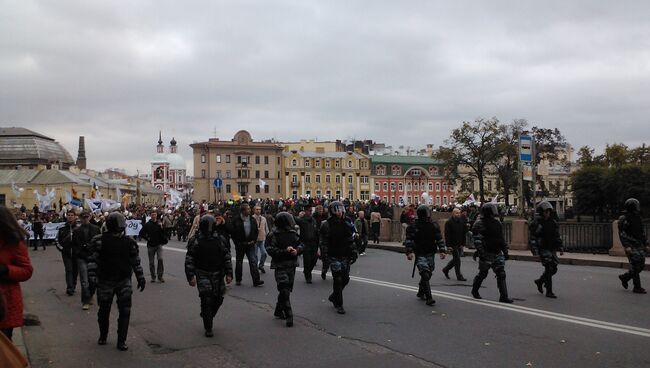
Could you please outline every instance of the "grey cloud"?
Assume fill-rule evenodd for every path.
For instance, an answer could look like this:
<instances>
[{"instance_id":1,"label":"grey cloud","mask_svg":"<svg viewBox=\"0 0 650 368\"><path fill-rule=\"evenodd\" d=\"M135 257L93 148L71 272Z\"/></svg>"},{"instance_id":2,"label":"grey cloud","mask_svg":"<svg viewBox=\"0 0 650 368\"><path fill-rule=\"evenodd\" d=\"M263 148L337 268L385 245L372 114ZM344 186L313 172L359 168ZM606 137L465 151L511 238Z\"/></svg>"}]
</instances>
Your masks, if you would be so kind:
<instances>
[{"instance_id":1,"label":"grey cloud","mask_svg":"<svg viewBox=\"0 0 650 368\"><path fill-rule=\"evenodd\" d=\"M75 155L77 135L86 135L90 166L147 170L149 157L154 153L158 130L163 130L166 143L175 135L184 156L191 162L189 143L211 137L216 126L219 137L229 140L238 129L249 129L255 138L298 139L370 138L394 145L440 144L462 120L496 116L503 122L522 117L537 125L560 128L572 144L601 147L616 140L634 145L646 140L650 101L650 21L647 17L650 6L646 1L628 1L616 4L606 1L495 2L365 1L246 1L194 2L181 5L175 1L144 1L129 3L70 1L0 1L0 124L25 126L57 138Z\"/></svg>"}]
</instances>

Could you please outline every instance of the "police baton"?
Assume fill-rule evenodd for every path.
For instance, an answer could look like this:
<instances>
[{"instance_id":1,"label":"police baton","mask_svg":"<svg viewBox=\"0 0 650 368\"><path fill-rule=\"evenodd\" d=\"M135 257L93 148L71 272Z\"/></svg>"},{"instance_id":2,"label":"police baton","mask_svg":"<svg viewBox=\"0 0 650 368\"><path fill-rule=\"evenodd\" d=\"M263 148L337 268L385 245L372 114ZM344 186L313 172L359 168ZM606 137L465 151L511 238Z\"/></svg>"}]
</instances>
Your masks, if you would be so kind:
<instances>
[{"instance_id":1,"label":"police baton","mask_svg":"<svg viewBox=\"0 0 650 368\"><path fill-rule=\"evenodd\" d=\"M412 278L414 278L415 274L417 260L417 256L414 255L414 259L412 273Z\"/></svg>"}]
</instances>

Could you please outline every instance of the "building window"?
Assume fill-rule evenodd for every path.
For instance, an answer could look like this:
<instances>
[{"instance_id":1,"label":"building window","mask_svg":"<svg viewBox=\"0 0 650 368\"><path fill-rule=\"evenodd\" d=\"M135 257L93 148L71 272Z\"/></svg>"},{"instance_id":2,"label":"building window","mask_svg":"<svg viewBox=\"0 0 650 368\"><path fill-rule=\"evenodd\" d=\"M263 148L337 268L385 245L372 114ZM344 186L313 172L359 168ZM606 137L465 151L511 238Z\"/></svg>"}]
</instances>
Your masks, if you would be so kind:
<instances>
[{"instance_id":1,"label":"building window","mask_svg":"<svg viewBox=\"0 0 650 368\"><path fill-rule=\"evenodd\" d=\"M306 190L305 194L306 194L307 197L311 197L311 191L310 190Z\"/></svg>"},{"instance_id":2,"label":"building window","mask_svg":"<svg viewBox=\"0 0 650 368\"><path fill-rule=\"evenodd\" d=\"M441 198L440 196L436 196L436 205L440 205L441 203Z\"/></svg>"},{"instance_id":3,"label":"building window","mask_svg":"<svg viewBox=\"0 0 650 368\"><path fill-rule=\"evenodd\" d=\"M309 175L305 175L305 182L307 183L311 183L311 176Z\"/></svg>"},{"instance_id":4,"label":"building window","mask_svg":"<svg viewBox=\"0 0 650 368\"><path fill-rule=\"evenodd\" d=\"M332 191L328 190L326 192L326 197L329 198L331 197L331 192Z\"/></svg>"},{"instance_id":5,"label":"building window","mask_svg":"<svg viewBox=\"0 0 650 368\"><path fill-rule=\"evenodd\" d=\"M231 184L226 184L226 193L231 193Z\"/></svg>"},{"instance_id":6,"label":"building window","mask_svg":"<svg viewBox=\"0 0 650 368\"><path fill-rule=\"evenodd\" d=\"M367 191L360 191L360 200L368 200L370 199L369 194L369 192Z\"/></svg>"},{"instance_id":7,"label":"building window","mask_svg":"<svg viewBox=\"0 0 650 368\"><path fill-rule=\"evenodd\" d=\"M265 193L269 193L269 186L267 185L264 186L264 191Z\"/></svg>"},{"instance_id":8,"label":"building window","mask_svg":"<svg viewBox=\"0 0 650 368\"><path fill-rule=\"evenodd\" d=\"M395 183L393 182L394 183L390 183L390 187L391 191L395 191Z\"/></svg>"},{"instance_id":9,"label":"building window","mask_svg":"<svg viewBox=\"0 0 650 368\"><path fill-rule=\"evenodd\" d=\"M264 164L267 165L269 164L269 158L268 156L264 156Z\"/></svg>"},{"instance_id":10,"label":"building window","mask_svg":"<svg viewBox=\"0 0 650 368\"><path fill-rule=\"evenodd\" d=\"M225 157L225 161L226 163L230 163L231 162L231 158L230 155L226 155Z\"/></svg>"},{"instance_id":11,"label":"building window","mask_svg":"<svg viewBox=\"0 0 650 368\"><path fill-rule=\"evenodd\" d=\"M398 183L398 189L401 193L403 190L403 183L399 182L401 183Z\"/></svg>"},{"instance_id":12,"label":"building window","mask_svg":"<svg viewBox=\"0 0 650 368\"><path fill-rule=\"evenodd\" d=\"M277 157L277 163L278 167L280 164L281 166L280 157Z\"/></svg>"},{"instance_id":13,"label":"building window","mask_svg":"<svg viewBox=\"0 0 650 368\"><path fill-rule=\"evenodd\" d=\"M304 167L305 166L307 168L308 168L311 166L310 162L311 164L311 160L309 159L305 159Z\"/></svg>"},{"instance_id":14,"label":"building window","mask_svg":"<svg viewBox=\"0 0 650 368\"><path fill-rule=\"evenodd\" d=\"M318 158L315 162L315 166L316 168L320 168L321 167L320 165L320 161Z\"/></svg>"},{"instance_id":15,"label":"building window","mask_svg":"<svg viewBox=\"0 0 650 368\"><path fill-rule=\"evenodd\" d=\"M419 184L420 183L416 182L415 181L414 186L415 191L419 191Z\"/></svg>"},{"instance_id":16,"label":"building window","mask_svg":"<svg viewBox=\"0 0 650 368\"><path fill-rule=\"evenodd\" d=\"M434 176L437 176L439 172L439 171L438 167L434 166L433 166L429 168L430 174Z\"/></svg>"},{"instance_id":17,"label":"building window","mask_svg":"<svg viewBox=\"0 0 650 368\"><path fill-rule=\"evenodd\" d=\"M260 178L260 172L261 171L257 170L255 172L255 178Z\"/></svg>"},{"instance_id":18,"label":"building window","mask_svg":"<svg viewBox=\"0 0 650 368\"><path fill-rule=\"evenodd\" d=\"M266 170L264 172L264 177L265 179L269 178L269 172L270 171Z\"/></svg>"},{"instance_id":19,"label":"building window","mask_svg":"<svg viewBox=\"0 0 650 368\"><path fill-rule=\"evenodd\" d=\"M430 183L429 181L428 186L428 191L433 191L433 183Z\"/></svg>"},{"instance_id":20,"label":"building window","mask_svg":"<svg viewBox=\"0 0 650 368\"><path fill-rule=\"evenodd\" d=\"M321 197L322 193L320 189L317 189L316 193L317 197Z\"/></svg>"},{"instance_id":21,"label":"building window","mask_svg":"<svg viewBox=\"0 0 650 368\"><path fill-rule=\"evenodd\" d=\"M216 161L217 163L221 163L221 156L222 155L218 154L216 156Z\"/></svg>"},{"instance_id":22,"label":"building window","mask_svg":"<svg viewBox=\"0 0 650 368\"><path fill-rule=\"evenodd\" d=\"M387 191L388 190L388 186L386 182L383 182L382 187L383 191Z\"/></svg>"},{"instance_id":23,"label":"building window","mask_svg":"<svg viewBox=\"0 0 650 368\"><path fill-rule=\"evenodd\" d=\"M352 168L353 166L353 164L351 160L348 160L347 168L348 166L348 168Z\"/></svg>"},{"instance_id":24,"label":"building window","mask_svg":"<svg viewBox=\"0 0 650 368\"><path fill-rule=\"evenodd\" d=\"M277 192L278 194L281 193L281 187L279 184L277 187Z\"/></svg>"},{"instance_id":25,"label":"building window","mask_svg":"<svg viewBox=\"0 0 650 368\"><path fill-rule=\"evenodd\" d=\"M335 168L340 168L340 160L337 159L335 162Z\"/></svg>"},{"instance_id":26,"label":"building window","mask_svg":"<svg viewBox=\"0 0 650 368\"><path fill-rule=\"evenodd\" d=\"M260 164L260 156L255 156L255 164Z\"/></svg>"},{"instance_id":27,"label":"building window","mask_svg":"<svg viewBox=\"0 0 650 368\"><path fill-rule=\"evenodd\" d=\"M379 192L380 188L380 184L377 182L375 182L375 192Z\"/></svg>"},{"instance_id":28,"label":"building window","mask_svg":"<svg viewBox=\"0 0 650 368\"><path fill-rule=\"evenodd\" d=\"M297 161L296 159L292 159L291 163L292 165L292 167L296 167L297 165Z\"/></svg>"},{"instance_id":29,"label":"building window","mask_svg":"<svg viewBox=\"0 0 650 368\"><path fill-rule=\"evenodd\" d=\"M237 163L240 164L242 163L242 156L239 156L238 154L237 159Z\"/></svg>"},{"instance_id":30,"label":"building window","mask_svg":"<svg viewBox=\"0 0 650 368\"><path fill-rule=\"evenodd\" d=\"M315 180L316 178L316 183L321 183L321 175L316 175Z\"/></svg>"},{"instance_id":31,"label":"building window","mask_svg":"<svg viewBox=\"0 0 650 368\"><path fill-rule=\"evenodd\" d=\"M395 196L391 196L391 201L390 199L391 203L393 203L394 205L395 201Z\"/></svg>"},{"instance_id":32,"label":"building window","mask_svg":"<svg viewBox=\"0 0 650 368\"><path fill-rule=\"evenodd\" d=\"M330 183L331 181L331 177L330 175L326 175L325 177L326 183Z\"/></svg>"},{"instance_id":33,"label":"building window","mask_svg":"<svg viewBox=\"0 0 650 368\"><path fill-rule=\"evenodd\" d=\"M207 155L203 154L201 156L201 163L206 163L206 156Z\"/></svg>"},{"instance_id":34,"label":"building window","mask_svg":"<svg viewBox=\"0 0 650 368\"><path fill-rule=\"evenodd\" d=\"M260 193L260 187L261 186L257 185L255 187L255 193Z\"/></svg>"},{"instance_id":35,"label":"building window","mask_svg":"<svg viewBox=\"0 0 650 368\"><path fill-rule=\"evenodd\" d=\"M413 169L412 171L411 169L410 175L413 176L419 176L421 175L421 171L418 169Z\"/></svg>"},{"instance_id":36,"label":"building window","mask_svg":"<svg viewBox=\"0 0 650 368\"><path fill-rule=\"evenodd\" d=\"M354 176L350 175L348 177L348 184L352 184L353 182L353 177Z\"/></svg>"},{"instance_id":37,"label":"building window","mask_svg":"<svg viewBox=\"0 0 650 368\"><path fill-rule=\"evenodd\" d=\"M411 187L412 189L411 184L410 182L408 183L407 184L407 191L411 191Z\"/></svg>"},{"instance_id":38,"label":"building window","mask_svg":"<svg viewBox=\"0 0 650 368\"><path fill-rule=\"evenodd\" d=\"M341 192L342 191L338 190L336 192L336 197L334 198L339 199L341 198Z\"/></svg>"},{"instance_id":39,"label":"building window","mask_svg":"<svg viewBox=\"0 0 650 368\"><path fill-rule=\"evenodd\" d=\"M216 173L216 177L221 177L221 170L217 170Z\"/></svg>"},{"instance_id":40,"label":"building window","mask_svg":"<svg viewBox=\"0 0 650 368\"><path fill-rule=\"evenodd\" d=\"M335 179L336 183L340 183L339 184L341 183L341 179L340 175L336 175Z\"/></svg>"},{"instance_id":41,"label":"building window","mask_svg":"<svg viewBox=\"0 0 650 368\"><path fill-rule=\"evenodd\" d=\"M231 177L231 172L230 170L226 170L225 175L226 173L225 177L228 179L232 178Z\"/></svg>"},{"instance_id":42,"label":"building window","mask_svg":"<svg viewBox=\"0 0 650 368\"><path fill-rule=\"evenodd\" d=\"M331 160L327 159L325 161L325 168L330 168L331 166L330 161Z\"/></svg>"},{"instance_id":43,"label":"building window","mask_svg":"<svg viewBox=\"0 0 650 368\"><path fill-rule=\"evenodd\" d=\"M297 182L297 175L293 175L292 178L292 182L293 184L297 184L298 180Z\"/></svg>"},{"instance_id":44,"label":"building window","mask_svg":"<svg viewBox=\"0 0 650 368\"><path fill-rule=\"evenodd\" d=\"M443 191L447 192L448 191L448 187L447 183L444 183L443 186Z\"/></svg>"},{"instance_id":45,"label":"building window","mask_svg":"<svg viewBox=\"0 0 650 368\"><path fill-rule=\"evenodd\" d=\"M384 165L378 165L380 166L376 166L375 171L376 175L385 175L386 171L386 169Z\"/></svg>"},{"instance_id":46,"label":"building window","mask_svg":"<svg viewBox=\"0 0 650 368\"><path fill-rule=\"evenodd\" d=\"M292 199L297 200L298 197L297 192L298 191L293 191L292 194Z\"/></svg>"},{"instance_id":47,"label":"building window","mask_svg":"<svg viewBox=\"0 0 650 368\"><path fill-rule=\"evenodd\" d=\"M436 191L439 192L440 190L440 183L438 183L440 182L436 183Z\"/></svg>"},{"instance_id":48,"label":"building window","mask_svg":"<svg viewBox=\"0 0 650 368\"><path fill-rule=\"evenodd\" d=\"M490 180L488 180L488 191L492 191L492 181Z\"/></svg>"},{"instance_id":49,"label":"building window","mask_svg":"<svg viewBox=\"0 0 650 368\"><path fill-rule=\"evenodd\" d=\"M361 184L368 184L369 182L369 177L367 176L361 176L361 180L360 178Z\"/></svg>"},{"instance_id":50,"label":"building window","mask_svg":"<svg viewBox=\"0 0 650 368\"><path fill-rule=\"evenodd\" d=\"M206 171L207 170L203 169L201 171L201 176L202 178L206 178Z\"/></svg>"},{"instance_id":51,"label":"building window","mask_svg":"<svg viewBox=\"0 0 650 368\"><path fill-rule=\"evenodd\" d=\"M393 175L401 175L401 167L397 165L393 165L391 169L392 176Z\"/></svg>"},{"instance_id":52,"label":"building window","mask_svg":"<svg viewBox=\"0 0 650 368\"><path fill-rule=\"evenodd\" d=\"M447 196L443 196L443 204L446 205L447 205L448 201L448 197Z\"/></svg>"}]
</instances>

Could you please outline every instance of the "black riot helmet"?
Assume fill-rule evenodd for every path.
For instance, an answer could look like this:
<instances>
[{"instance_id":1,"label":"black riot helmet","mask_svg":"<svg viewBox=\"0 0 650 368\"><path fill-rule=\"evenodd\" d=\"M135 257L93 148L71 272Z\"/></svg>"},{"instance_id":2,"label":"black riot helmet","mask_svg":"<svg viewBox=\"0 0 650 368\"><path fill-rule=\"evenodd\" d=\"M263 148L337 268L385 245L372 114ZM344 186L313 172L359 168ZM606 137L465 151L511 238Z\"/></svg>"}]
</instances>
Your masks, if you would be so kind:
<instances>
[{"instance_id":1,"label":"black riot helmet","mask_svg":"<svg viewBox=\"0 0 650 368\"><path fill-rule=\"evenodd\" d=\"M429 220L431 217L431 213L430 208L426 205L419 205L416 211L417 218L422 221Z\"/></svg>"},{"instance_id":2,"label":"black riot helmet","mask_svg":"<svg viewBox=\"0 0 650 368\"><path fill-rule=\"evenodd\" d=\"M630 198L625 201L624 207L627 212L636 214L640 213L640 203L637 199L633 198Z\"/></svg>"},{"instance_id":3,"label":"black riot helmet","mask_svg":"<svg viewBox=\"0 0 650 368\"><path fill-rule=\"evenodd\" d=\"M481 208L481 214L485 217L494 217L498 216L499 213L496 204L492 203L485 203Z\"/></svg>"},{"instance_id":4,"label":"black riot helmet","mask_svg":"<svg viewBox=\"0 0 650 368\"><path fill-rule=\"evenodd\" d=\"M199 232L202 236L207 237L211 237L216 227L216 222L215 218L211 215L210 214L206 214L200 218L199 225Z\"/></svg>"},{"instance_id":5,"label":"black riot helmet","mask_svg":"<svg viewBox=\"0 0 650 368\"><path fill-rule=\"evenodd\" d=\"M295 230L295 226L296 224L293 216L287 212L279 212L275 217L275 221L274 223L277 229L284 231L290 231Z\"/></svg>"},{"instance_id":6,"label":"black riot helmet","mask_svg":"<svg viewBox=\"0 0 650 368\"><path fill-rule=\"evenodd\" d=\"M343 204L339 201L334 201L330 203L329 208L329 212L331 216L336 217L342 217L345 213L345 208Z\"/></svg>"},{"instance_id":7,"label":"black riot helmet","mask_svg":"<svg viewBox=\"0 0 650 368\"><path fill-rule=\"evenodd\" d=\"M537 212L540 216L543 215L546 210L550 210L553 211L554 209L552 205L547 201L543 201L537 205Z\"/></svg>"},{"instance_id":8,"label":"black riot helmet","mask_svg":"<svg viewBox=\"0 0 650 368\"><path fill-rule=\"evenodd\" d=\"M126 219L122 213L116 212L112 212L107 216L106 221L106 225L108 232L113 233L120 233L125 231L126 227Z\"/></svg>"}]
</instances>

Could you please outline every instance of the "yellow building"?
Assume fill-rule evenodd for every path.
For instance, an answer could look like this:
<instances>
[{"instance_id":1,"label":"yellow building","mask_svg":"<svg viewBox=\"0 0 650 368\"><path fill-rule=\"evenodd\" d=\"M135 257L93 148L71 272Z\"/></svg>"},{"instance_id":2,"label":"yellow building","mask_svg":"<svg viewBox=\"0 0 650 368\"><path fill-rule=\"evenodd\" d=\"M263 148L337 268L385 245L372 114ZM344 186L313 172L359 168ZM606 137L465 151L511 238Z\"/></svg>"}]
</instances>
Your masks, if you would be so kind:
<instances>
[{"instance_id":1,"label":"yellow building","mask_svg":"<svg viewBox=\"0 0 650 368\"><path fill-rule=\"evenodd\" d=\"M368 156L355 152L342 152L308 151L287 148L283 151L285 174L284 181L285 197L298 198L302 196L357 200L370 200L370 160Z\"/></svg>"},{"instance_id":2,"label":"yellow building","mask_svg":"<svg viewBox=\"0 0 650 368\"><path fill-rule=\"evenodd\" d=\"M101 174L91 170L85 170L81 171L73 167L69 170L53 169L47 169L43 166L34 169L0 170L0 205L10 207L19 207L23 205L30 210L37 202L37 198L33 191L37 191L43 196L47 190L54 190L55 196L53 203L60 210L59 203L67 204L67 193L74 195L83 202L85 198L90 198L93 185L102 193L103 198L117 200L117 189L119 189L122 195L129 195L127 198L130 203L137 203L139 194L140 203L158 205L164 203L163 192L153 187L146 181L134 178L120 179L108 179ZM16 188L11 188L13 183Z\"/></svg>"},{"instance_id":3,"label":"yellow building","mask_svg":"<svg viewBox=\"0 0 650 368\"><path fill-rule=\"evenodd\" d=\"M335 141L325 141L305 140L301 140L298 142L286 142L282 143L284 147L290 151L294 150L298 151L315 152L339 152L346 151L346 145L339 140Z\"/></svg>"}]
</instances>

